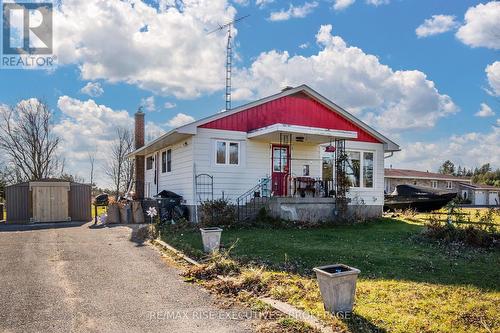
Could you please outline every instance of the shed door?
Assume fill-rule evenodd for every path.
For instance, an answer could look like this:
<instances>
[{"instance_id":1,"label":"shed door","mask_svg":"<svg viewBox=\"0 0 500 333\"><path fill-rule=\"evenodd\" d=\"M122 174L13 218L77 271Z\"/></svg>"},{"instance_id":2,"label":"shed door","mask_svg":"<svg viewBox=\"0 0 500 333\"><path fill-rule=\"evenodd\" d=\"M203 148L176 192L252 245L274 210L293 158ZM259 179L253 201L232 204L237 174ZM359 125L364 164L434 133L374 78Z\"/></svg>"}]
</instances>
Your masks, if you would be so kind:
<instances>
[{"instance_id":1,"label":"shed door","mask_svg":"<svg viewBox=\"0 0 500 333\"><path fill-rule=\"evenodd\" d=\"M69 183L32 183L30 186L32 190L33 218L36 222L54 222L69 221L68 199Z\"/></svg>"},{"instance_id":2,"label":"shed door","mask_svg":"<svg viewBox=\"0 0 500 333\"><path fill-rule=\"evenodd\" d=\"M498 192L490 192L489 195L489 205L500 205L499 194Z\"/></svg>"},{"instance_id":3,"label":"shed door","mask_svg":"<svg viewBox=\"0 0 500 333\"><path fill-rule=\"evenodd\" d=\"M484 191L476 191L475 194L475 205L486 205L486 192Z\"/></svg>"}]
</instances>

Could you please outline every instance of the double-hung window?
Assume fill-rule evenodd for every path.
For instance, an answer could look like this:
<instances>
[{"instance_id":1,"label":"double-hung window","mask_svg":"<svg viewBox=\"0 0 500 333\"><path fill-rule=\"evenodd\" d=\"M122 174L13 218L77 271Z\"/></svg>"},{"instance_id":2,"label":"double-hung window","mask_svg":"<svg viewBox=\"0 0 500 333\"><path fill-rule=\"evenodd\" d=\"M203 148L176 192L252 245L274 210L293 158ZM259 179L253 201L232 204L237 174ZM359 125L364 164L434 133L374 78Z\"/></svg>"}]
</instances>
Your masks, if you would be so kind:
<instances>
[{"instance_id":1,"label":"double-hung window","mask_svg":"<svg viewBox=\"0 0 500 333\"><path fill-rule=\"evenodd\" d=\"M215 161L217 165L239 165L239 161L240 155L239 157L240 146L239 142L225 141L221 141L217 140L216 143L216 152Z\"/></svg>"},{"instance_id":2,"label":"double-hung window","mask_svg":"<svg viewBox=\"0 0 500 333\"><path fill-rule=\"evenodd\" d=\"M374 188L374 152L354 151L347 151L346 171L346 175L349 180L351 187L358 188Z\"/></svg>"},{"instance_id":3,"label":"double-hung window","mask_svg":"<svg viewBox=\"0 0 500 333\"><path fill-rule=\"evenodd\" d=\"M165 173L167 170L167 152L165 151L163 152L162 153L162 173Z\"/></svg>"},{"instance_id":4,"label":"double-hung window","mask_svg":"<svg viewBox=\"0 0 500 333\"><path fill-rule=\"evenodd\" d=\"M166 166L167 172L171 172L172 170L172 150L170 149L168 149L166 153Z\"/></svg>"},{"instance_id":5,"label":"double-hung window","mask_svg":"<svg viewBox=\"0 0 500 333\"><path fill-rule=\"evenodd\" d=\"M154 161L152 156L148 156L150 157L147 157L146 162L146 170L151 170L153 167L153 161Z\"/></svg>"},{"instance_id":6,"label":"double-hung window","mask_svg":"<svg viewBox=\"0 0 500 333\"><path fill-rule=\"evenodd\" d=\"M172 170L172 151L173 150L169 149L166 151L162 152L162 173L171 172Z\"/></svg>"}]
</instances>

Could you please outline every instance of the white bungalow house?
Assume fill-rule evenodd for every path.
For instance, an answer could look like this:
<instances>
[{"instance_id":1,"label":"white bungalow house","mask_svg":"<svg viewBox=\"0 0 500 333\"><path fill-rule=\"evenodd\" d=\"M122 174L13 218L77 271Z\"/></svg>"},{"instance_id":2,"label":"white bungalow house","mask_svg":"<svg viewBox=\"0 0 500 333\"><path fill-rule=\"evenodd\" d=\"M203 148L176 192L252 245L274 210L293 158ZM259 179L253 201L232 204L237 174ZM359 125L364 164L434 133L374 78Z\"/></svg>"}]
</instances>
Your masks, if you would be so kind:
<instances>
[{"instance_id":1,"label":"white bungalow house","mask_svg":"<svg viewBox=\"0 0 500 333\"><path fill-rule=\"evenodd\" d=\"M188 206L194 208L200 201L224 197L236 204L248 204L248 197L269 197L267 202L278 216L294 219L309 219L313 220L333 218L335 207L335 156L344 148L349 158L345 171L351 183L349 194L352 206L362 205L367 215L376 216L381 215L384 201L384 155L400 150L399 146L389 139L306 85L293 88L288 88L279 93L225 112L219 113L172 130L144 146L138 148L129 156L137 159L136 192L149 198L166 189L183 196ZM143 135L144 115L136 129L136 134ZM139 147L143 141L139 138Z\"/></svg>"}]
</instances>

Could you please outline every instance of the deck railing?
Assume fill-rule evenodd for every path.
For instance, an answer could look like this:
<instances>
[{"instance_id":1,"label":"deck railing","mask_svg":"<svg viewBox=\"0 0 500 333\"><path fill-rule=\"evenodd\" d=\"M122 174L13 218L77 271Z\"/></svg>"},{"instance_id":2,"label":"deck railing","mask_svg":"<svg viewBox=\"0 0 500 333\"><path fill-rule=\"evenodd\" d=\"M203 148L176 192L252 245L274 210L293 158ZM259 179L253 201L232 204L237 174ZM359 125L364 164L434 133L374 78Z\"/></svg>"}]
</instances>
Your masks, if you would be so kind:
<instances>
[{"instance_id":1,"label":"deck railing","mask_svg":"<svg viewBox=\"0 0 500 333\"><path fill-rule=\"evenodd\" d=\"M292 184L290 194L289 196L298 197L335 197L335 189L333 180L327 180L317 179L310 177L296 177L291 180Z\"/></svg>"},{"instance_id":2,"label":"deck railing","mask_svg":"<svg viewBox=\"0 0 500 333\"><path fill-rule=\"evenodd\" d=\"M335 189L333 180L323 180L310 177L286 177L284 186L287 188L286 195L279 195L275 192L271 192L271 179L267 178L262 178L258 184L237 198L237 213L239 221L254 219L260 210L267 205L270 197L311 197L322 198L335 197Z\"/></svg>"}]
</instances>

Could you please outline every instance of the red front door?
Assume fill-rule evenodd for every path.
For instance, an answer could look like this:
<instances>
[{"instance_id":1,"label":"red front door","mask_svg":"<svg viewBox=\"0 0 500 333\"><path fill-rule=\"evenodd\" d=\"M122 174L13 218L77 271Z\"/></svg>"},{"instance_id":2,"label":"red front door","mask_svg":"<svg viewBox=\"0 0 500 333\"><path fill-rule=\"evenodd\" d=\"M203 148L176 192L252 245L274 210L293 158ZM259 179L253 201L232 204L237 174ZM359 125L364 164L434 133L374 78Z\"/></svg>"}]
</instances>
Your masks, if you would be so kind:
<instances>
[{"instance_id":1,"label":"red front door","mask_svg":"<svg viewBox=\"0 0 500 333\"><path fill-rule=\"evenodd\" d=\"M285 145L272 145L272 190L274 195L279 196L286 196L288 191L287 180L289 175L290 169L290 155L289 146Z\"/></svg>"}]
</instances>

